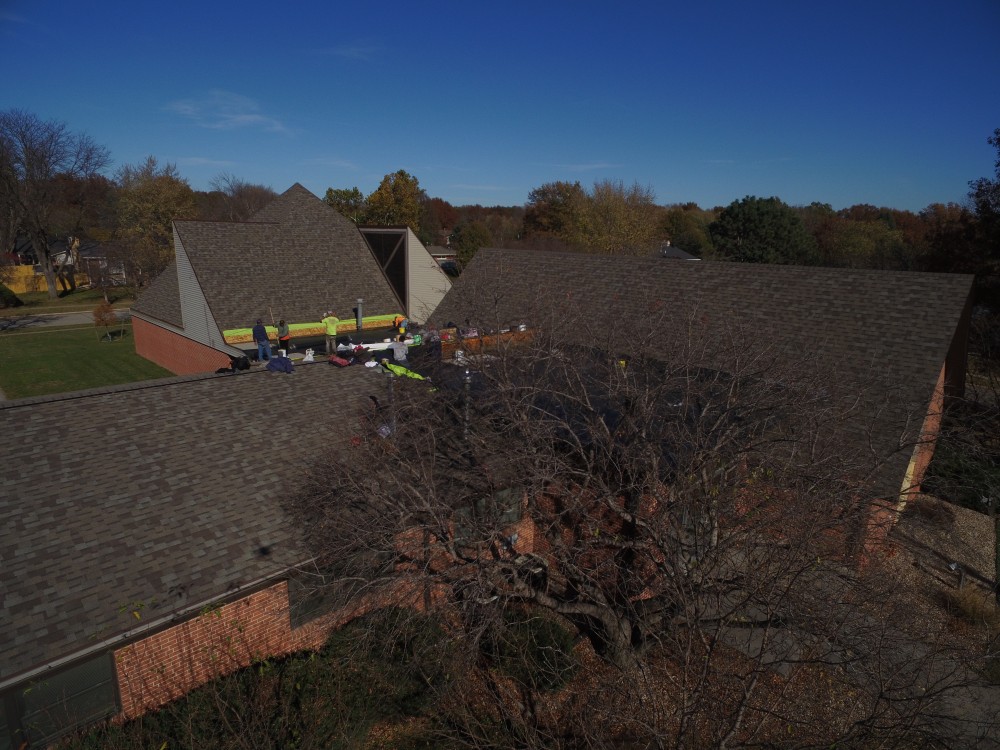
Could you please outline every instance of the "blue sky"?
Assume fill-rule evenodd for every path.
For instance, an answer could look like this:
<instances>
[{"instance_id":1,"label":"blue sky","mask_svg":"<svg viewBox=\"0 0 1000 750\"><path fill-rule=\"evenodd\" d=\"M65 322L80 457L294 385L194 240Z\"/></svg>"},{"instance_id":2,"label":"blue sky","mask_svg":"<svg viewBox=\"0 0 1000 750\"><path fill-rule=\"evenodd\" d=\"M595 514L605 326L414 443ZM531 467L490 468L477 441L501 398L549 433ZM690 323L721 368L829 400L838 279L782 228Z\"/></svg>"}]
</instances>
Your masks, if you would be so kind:
<instances>
[{"instance_id":1,"label":"blue sky","mask_svg":"<svg viewBox=\"0 0 1000 750\"><path fill-rule=\"evenodd\" d=\"M405 168L428 193L456 204L521 205L532 189L548 182L615 180L652 187L660 204L693 201L708 209L749 195L776 196L793 206L818 201L842 208L859 202L917 211L934 202L964 202L970 179L993 175L995 152L985 141L1000 124L1000 0L841 0L837 2L714 0L699 2L474 2L207 1L194 2L0 0L0 109L21 108L87 133L110 150L116 166L139 163L150 155L174 165L196 190L223 172L282 191L297 181L321 197L328 187L374 190L384 174Z\"/></svg>"}]
</instances>

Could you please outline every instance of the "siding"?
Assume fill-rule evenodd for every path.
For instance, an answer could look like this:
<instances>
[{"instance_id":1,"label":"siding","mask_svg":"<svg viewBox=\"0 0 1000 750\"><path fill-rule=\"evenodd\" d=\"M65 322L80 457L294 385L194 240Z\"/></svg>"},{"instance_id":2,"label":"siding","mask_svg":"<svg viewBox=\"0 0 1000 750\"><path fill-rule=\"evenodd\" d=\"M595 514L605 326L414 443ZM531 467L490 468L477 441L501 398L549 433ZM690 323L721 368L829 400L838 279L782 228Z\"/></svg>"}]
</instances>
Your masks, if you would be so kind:
<instances>
[{"instance_id":1,"label":"siding","mask_svg":"<svg viewBox=\"0 0 1000 750\"><path fill-rule=\"evenodd\" d=\"M424 323L430 318L437 306L451 288L451 281L412 231L407 229L406 242L408 285L407 315L414 321Z\"/></svg>"},{"instance_id":2,"label":"siding","mask_svg":"<svg viewBox=\"0 0 1000 750\"><path fill-rule=\"evenodd\" d=\"M215 320L176 228L174 228L174 235L180 302L184 332L187 337L207 346L218 349L226 346L221 334L219 326Z\"/></svg>"}]
</instances>

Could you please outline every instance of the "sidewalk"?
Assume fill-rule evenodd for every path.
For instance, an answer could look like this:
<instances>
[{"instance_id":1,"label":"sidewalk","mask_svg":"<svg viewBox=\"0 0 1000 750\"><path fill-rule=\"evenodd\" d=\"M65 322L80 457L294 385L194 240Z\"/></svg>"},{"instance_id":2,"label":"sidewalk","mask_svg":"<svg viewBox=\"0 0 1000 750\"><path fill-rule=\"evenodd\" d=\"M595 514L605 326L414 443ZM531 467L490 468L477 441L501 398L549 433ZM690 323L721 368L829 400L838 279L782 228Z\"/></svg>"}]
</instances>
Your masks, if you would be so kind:
<instances>
[{"instance_id":1,"label":"sidewalk","mask_svg":"<svg viewBox=\"0 0 1000 750\"><path fill-rule=\"evenodd\" d=\"M0 331L19 330L34 327L45 327L79 325L94 325L93 311L44 312L40 310L20 315L12 315L0 317ZM129 308L121 308L115 310L119 320L129 321L131 317Z\"/></svg>"}]
</instances>

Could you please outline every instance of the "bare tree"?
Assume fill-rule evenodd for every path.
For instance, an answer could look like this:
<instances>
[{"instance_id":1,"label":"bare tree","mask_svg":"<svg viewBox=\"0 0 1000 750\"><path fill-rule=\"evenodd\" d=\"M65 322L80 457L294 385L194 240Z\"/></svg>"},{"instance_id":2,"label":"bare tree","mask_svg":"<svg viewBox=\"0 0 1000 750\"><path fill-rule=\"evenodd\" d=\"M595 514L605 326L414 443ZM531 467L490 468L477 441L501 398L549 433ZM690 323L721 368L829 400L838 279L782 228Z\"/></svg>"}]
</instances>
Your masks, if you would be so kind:
<instances>
[{"instance_id":1,"label":"bare tree","mask_svg":"<svg viewBox=\"0 0 1000 750\"><path fill-rule=\"evenodd\" d=\"M271 188L260 184L253 184L228 173L222 173L211 181L210 186L224 196L226 216L220 218L231 221L245 221L249 219L274 199L277 195Z\"/></svg>"},{"instance_id":2,"label":"bare tree","mask_svg":"<svg viewBox=\"0 0 1000 750\"><path fill-rule=\"evenodd\" d=\"M931 633L910 621L910 603L873 557L858 565L878 502L871 483L887 459L862 435L847 439L861 402L872 411L888 397L878 389L848 399L831 376L743 344L736 330L728 340L699 338L696 327L666 329L652 315L647 327L582 348L539 330L529 346L497 347L459 367L434 372L435 390L418 381L394 382L392 396L370 413L350 452L338 451L317 469L309 488L292 502L340 606L361 611L395 603L440 613L472 656L524 619L547 618L573 631L595 656L605 676L552 711L532 682L511 683L470 655L472 687L462 692L448 723L476 743L499 726L522 747L562 741L598 746L627 742L656 747L812 746L839 743L913 747L937 741L936 706L962 676ZM896 450L912 445L912 436L900 435Z\"/></svg>"},{"instance_id":3,"label":"bare tree","mask_svg":"<svg viewBox=\"0 0 1000 750\"><path fill-rule=\"evenodd\" d=\"M57 210L67 203L83 200L83 194L70 196L67 191L77 191L86 185L87 179L100 173L111 161L107 149L98 145L87 135L71 133L65 124L54 121L44 121L35 115L22 110L13 109L0 113L0 191L4 194L0 203L11 208L20 219L20 226L31 239L36 256L43 269L51 298L58 296L55 271L49 245Z\"/></svg>"}]
</instances>

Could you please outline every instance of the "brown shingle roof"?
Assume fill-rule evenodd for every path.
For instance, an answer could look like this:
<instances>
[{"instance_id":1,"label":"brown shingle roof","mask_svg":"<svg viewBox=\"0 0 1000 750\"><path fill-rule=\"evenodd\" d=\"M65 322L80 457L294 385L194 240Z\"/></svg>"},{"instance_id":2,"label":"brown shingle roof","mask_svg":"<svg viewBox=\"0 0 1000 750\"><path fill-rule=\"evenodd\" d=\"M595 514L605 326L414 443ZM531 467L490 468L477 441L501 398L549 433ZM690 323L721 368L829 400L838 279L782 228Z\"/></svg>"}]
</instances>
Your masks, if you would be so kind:
<instances>
[{"instance_id":1,"label":"brown shingle roof","mask_svg":"<svg viewBox=\"0 0 1000 750\"><path fill-rule=\"evenodd\" d=\"M675 331L693 330L702 339L720 344L698 364L728 368L726 350L732 343L765 352L777 365L804 364L829 374L829 387L843 394L866 392L866 398L892 401L894 407L867 413L859 409L853 424L845 425L859 442L872 436L887 453L896 447L904 429L913 437L913 416L922 418L968 301L972 284L972 276L713 262L670 263L658 258L613 258L591 255L516 250L482 249L434 313L433 323L471 323L485 329L523 323L545 327L565 339L627 352L632 343L626 338L608 341L608 331L657 336L648 327L656 322L665 348ZM898 492L906 464L906 457L895 457L881 489Z\"/></svg>"},{"instance_id":2,"label":"brown shingle roof","mask_svg":"<svg viewBox=\"0 0 1000 750\"><path fill-rule=\"evenodd\" d=\"M0 680L88 647L140 624L118 608L142 601L142 624L280 572L303 559L305 553L281 508L281 499L296 489L309 462L320 459L327 448L343 444L357 425L355 410L371 394L382 395L386 386L379 372L359 367L340 369L321 363L299 366L291 375L256 371L235 375L182 377L54 397L11 402L0 405L0 430L19 437L0 444L0 571Z\"/></svg>"},{"instance_id":3,"label":"brown shingle roof","mask_svg":"<svg viewBox=\"0 0 1000 750\"><path fill-rule=\"evenodd\" d=\"M249 327L255 319L284 319L290 322L318 322L330 308L342 318L349 318L358 297L364 298L366 315L397 313L403 308L355 225L297 183L259 212L251 222L176 221L174 225L210 309L222 330ZM135 311L172 323L180 318L180 302L169 297L179 295L174 264L160 276L173 276L173 280L156 281L138 300Z\"/></svg>"},{"instance_id":4,"label":"brown shingle roof","mask_svg":"<svg viewBox=\"0 0 1000 750\"><path fill-rule=\"evenodd\" d=\"M167 323L179 328L183 326L179 295L178 280L176 268L176 261L172 260L166 269L156 277L132 306L132 310L142 314Z\"/></svg>"}]
</instances>

